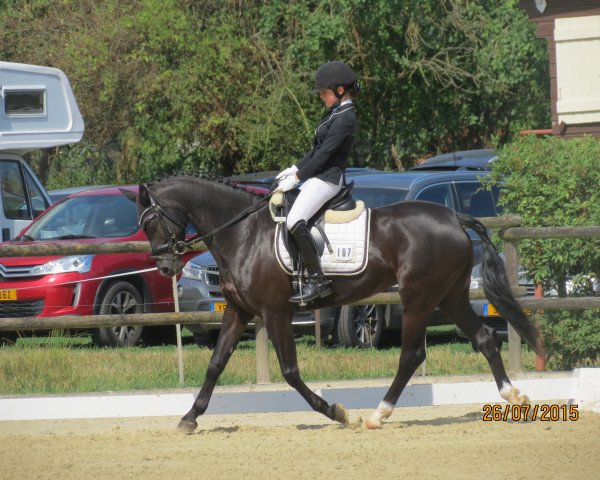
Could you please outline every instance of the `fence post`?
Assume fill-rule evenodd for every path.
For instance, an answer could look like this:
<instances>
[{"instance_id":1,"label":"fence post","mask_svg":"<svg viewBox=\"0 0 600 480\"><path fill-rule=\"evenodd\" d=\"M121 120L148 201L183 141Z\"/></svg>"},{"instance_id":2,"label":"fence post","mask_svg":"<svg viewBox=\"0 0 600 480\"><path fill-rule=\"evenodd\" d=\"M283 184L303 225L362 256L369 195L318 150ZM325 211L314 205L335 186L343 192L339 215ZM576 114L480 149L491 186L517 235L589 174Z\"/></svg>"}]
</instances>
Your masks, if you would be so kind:
<instances>
[{"instance_id":1,"label":"fence post","mask_svg":"<svg viewBox=\"0 0 600 480\"><path fill-rule=\"evenodd\" d=\"M536 355L536 359L535 363L536 371L546 371L546 360L544 355L540 355ZM536 284L535 289L535 298L543 298L543 289L541 284ZM537 314L543 312L543 310L538 310Z\"/></svg>"},{"instance_id":2,"label":"fence post","mask_svg":"<svg viewBox=\"0 0 600 480\"><path fill-rule=\"evenodd\" d=\"M182 387L184 386L184 368L182 347L181 324L177 323L175 326L176 330L177 355L178 357L179 382L179 386ZM179 303L177 289L177 281L176 276L172 276L172 287L174 302L174 310L177 314L180 311L179 307Z\"/></svg>"},{"instance_id":3,"label":"fence post","mask_svg":"<svg viewBox=\"0 0 600 480\"><path fill-rule=\"evenodd\" d=\"M321 310L317 308L314 312L315 324L315 343L316 349L320 349L321 347L322 342L321 337Z\"/></svg>"},{"instance_id":4,"label":"fence post","mask_svg":"<svg viewBox=\"0 0 600 480\"><path fill-rule=\"evenodd\" d=\"M506 270L510 286L513 287L518 286L518 269L517 246L516 241L504 239L504 247L506 266ZM508 337L509 359L509 371L517 372L522 370L521 347L521 338L514 328L508 323Z\"/></svg>"},{"instance_id":5,"label":"fence post","mask_svg":"<svg viewBox=\"0 0 600 480\"><path fill-rule=\"evenodd\" d=\"M269 364L269 351L267 331L264 325L264 319L257 317L254 318L255 324L256 352L256 380L257 384L271 383Z\"/></svg>"}]
</instances>

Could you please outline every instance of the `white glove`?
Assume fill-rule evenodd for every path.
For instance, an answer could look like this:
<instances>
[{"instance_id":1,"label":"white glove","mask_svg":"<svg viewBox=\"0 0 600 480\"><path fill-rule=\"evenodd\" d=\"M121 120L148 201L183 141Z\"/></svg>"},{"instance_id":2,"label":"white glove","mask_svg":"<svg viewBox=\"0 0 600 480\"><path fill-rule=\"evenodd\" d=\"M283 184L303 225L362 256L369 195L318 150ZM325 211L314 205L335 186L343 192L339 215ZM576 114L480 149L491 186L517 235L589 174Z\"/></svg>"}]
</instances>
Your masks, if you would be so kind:
<instances>
[{"instance_id":1,"label":"white glove","mask_svg":"<svg viewBox=\"0 0 600 480\"><path fill-rule=\"evenodd\" d=\"M281 172L276 176L276 180L279 180L286 177L293 175L295 175L298 170L298 168L294 164L293 166L286 169Z\"/></svg>"},{"instance_id":2,"label":"white glove","mask_svg":"<svg viewBox=\"0 0 600 480\"><path fill-rule=\"evenodd\" d=\"M293 175L287 176L279 181L279 184L277 190L279 191L286 192L294 188L300 181L296 176L295 174Z\"/></svg>"}]
</instances>

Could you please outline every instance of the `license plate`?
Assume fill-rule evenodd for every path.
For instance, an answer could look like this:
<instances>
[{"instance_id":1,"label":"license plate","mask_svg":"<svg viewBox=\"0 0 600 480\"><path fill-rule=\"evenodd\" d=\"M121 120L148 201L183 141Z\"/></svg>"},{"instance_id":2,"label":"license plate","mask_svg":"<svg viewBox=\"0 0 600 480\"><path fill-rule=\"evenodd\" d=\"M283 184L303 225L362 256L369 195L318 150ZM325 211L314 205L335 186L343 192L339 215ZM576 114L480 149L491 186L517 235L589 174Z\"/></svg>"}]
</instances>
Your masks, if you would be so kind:
<instances>
[{"instance_id":1,"label":"license plate","mask_svg":"<svg viewBox=\"0 0 600 480\"><path fill-rule=\"evenodd\" d=\"M212 303L210 306L210 311L217 312L223 312L225 309L227 305L225 302L215 302L217 303Z\"/></svg>"},{"instance_id":2,"label":"license plate","mask_svg":"<svg viewBox=\"0 0 600 480\"><path fill-rule=\"evenodd\" d=\"M483 307L483 315L487 317L496 316L500 316L500 314L496 308L491 304L485 304Z\"/></svg>"},{"instance_id":3,"label":"license plate","mask_svg":"<svg viewBox=\"0 0 600 480\"><path fill-rule=\"evenodd\" d=\"M0 301L4 301L17 300L17 290L15 289L10 289L8 290L0 290Z\"/></svg>"}]
</instances>

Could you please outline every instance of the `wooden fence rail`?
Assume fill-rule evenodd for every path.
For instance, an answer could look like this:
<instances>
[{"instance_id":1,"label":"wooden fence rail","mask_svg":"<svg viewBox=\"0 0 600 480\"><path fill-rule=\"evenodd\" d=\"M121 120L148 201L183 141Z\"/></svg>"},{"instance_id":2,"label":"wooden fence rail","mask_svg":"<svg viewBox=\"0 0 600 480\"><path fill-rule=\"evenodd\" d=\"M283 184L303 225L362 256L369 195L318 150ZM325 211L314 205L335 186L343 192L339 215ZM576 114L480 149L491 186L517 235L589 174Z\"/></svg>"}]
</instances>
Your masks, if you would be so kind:
<instances>
[{"instance_id":1,"label":"wooden fence rail","mask_svg":"<svg viewBox=\"0 0 600 480\"><path fill-rule=\"evenodd\" d=\"M581 238L600 237L600 226L584 226L580 227L532 227L528 228L522 227L512 227L506 230L500 232L500 236L506 241L512 241L524 239L549 239L572 238Z\"/></svg>"},{"instance_id":2,"label":"wooden fence rail","mask_svg":"<svg viewBox=\"0 0 600 480\"><path fill-rule=\"evenodd\" d=\"M152 313L141 313L114 315L92 315L70 316L40 317L26 317L4 318L0 319L0 331L25 330L49 330L72 329L82 329L104 327L117 327L129 325L155 326L162 325L216 323L222 320L223 312L204 312Z\"/></svg>"},{"instance_id":3,"label":"wooden fence rail","mask_svg":"<svg viewBox=\"0 0 600 480\"><path fill-rule=\"evenodd\" d=\"M40 317L17 317L0 319L0 331L29 330L83 329L102 327L115 327L129 325L141 325L154 326L161 325L217 323L222 320L223 312L198 311L194 312L147 313L120 315L92 315L70 316ZM353 303L351 305L396 304L401 303L398 293L391 292L375 295ZM471 293L471 299L484 299L485 295L482 289L473 289ZM518 287L513 291L517 294L522 294L526 291L525 287Z\"/></svg>"},{"instance_id":4,"label":"wooden fence rail","mask_svg":"<svg viewBox=\"0 0 600 480\"><path fill-rule=\"evenodd\" d=\"M29 244L26 242L15 244L0 243L0 257L22 257L33 256L56 255L108 254L125 253L150 253L150 244L146 241L131 241L129 242L103 243L62 243L52 242L41 244ZM192 250L201 252L207 248L203 241L193 246Z\"/></svg>"}]
</instances>

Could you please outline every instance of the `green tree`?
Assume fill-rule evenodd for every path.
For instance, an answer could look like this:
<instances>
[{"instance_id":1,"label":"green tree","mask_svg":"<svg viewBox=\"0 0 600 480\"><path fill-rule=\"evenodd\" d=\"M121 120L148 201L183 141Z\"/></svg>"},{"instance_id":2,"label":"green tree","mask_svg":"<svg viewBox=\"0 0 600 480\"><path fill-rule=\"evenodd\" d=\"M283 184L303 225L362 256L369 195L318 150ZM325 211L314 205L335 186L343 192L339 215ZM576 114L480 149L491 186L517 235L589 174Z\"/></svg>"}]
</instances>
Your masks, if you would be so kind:
<instances>
[{"instance_id":1,"label":"green tree","mask_svg":"<svg viewBox=\"0 0 600 480\"><path fill-rule=\"evenodd\" d=\"M257 30L272 55L297 73L289 78L309 82L313 69L322 62L336 58L346 59L357 70L365 88L358 107L361 129L357 162L386 169L411 166L415 158L425 154L464 148L488 146L494 138L507 142L519 129L546 126L549 122L547 57L544 42L535 38L534 29L515 1L477 2L462 0L427 1L417 0L342 0L334 2L323 0L314 2L268 2L261 7Z\"/></svg>"},{"instance_id":2,"label":"green tree","mask_svg":"<svg viewBox=\"0 0 600 480\"><path fill-rule=\"evenodd\" d=\"M506 210L522 217L524 226L583 226L600 225L600 169L600 141L592 137L582 137L567 141L553 137L538 139L532 136L526 136L500 150L499 160L494 164L494 175L497 182L503 182L503 191L500 202ZM547 288L557 288L563 295L565 279L579 273L600 274L600 240L587 239L543 240L526 240L519 242L519 251L522 256L522 263L530 277Z\"/></svg>"}]
</instances>

